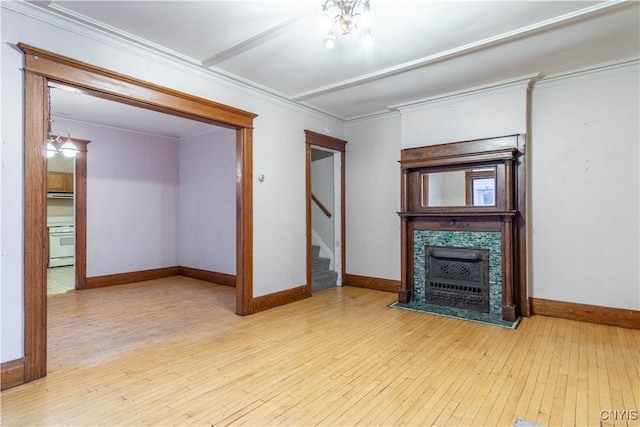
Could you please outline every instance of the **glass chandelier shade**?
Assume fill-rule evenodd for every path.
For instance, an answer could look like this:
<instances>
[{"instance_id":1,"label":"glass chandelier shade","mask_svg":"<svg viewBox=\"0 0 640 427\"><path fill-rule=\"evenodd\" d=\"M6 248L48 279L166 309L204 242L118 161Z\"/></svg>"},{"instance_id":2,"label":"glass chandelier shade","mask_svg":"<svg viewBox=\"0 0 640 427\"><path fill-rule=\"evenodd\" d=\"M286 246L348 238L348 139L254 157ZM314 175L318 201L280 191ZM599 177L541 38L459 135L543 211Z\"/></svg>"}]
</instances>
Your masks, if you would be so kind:
<instances>
[{"instance_id":1,"label":"glass chandelier shade","mask_svg":"<svg viewBox=\"0 0 640 427\"><path fill-rule=\"evenodd\" d=\"M371 31L372 17L369 0L324 0L320 17L320 24L323 35L323 42L328 49L332 49L335 45L336 39L334 28L343 35L350 37L355 36L359 30L364 30L363 46L367 47L371 47L373 40Z\"/></svg>"},{"instance_id":2,"label":"glass chandelier shade","mask_svg":"<svg viewBox=\"0 0 640 427\"><path fill-rule=\"evenodd\" d=\"M74 158L78 154L79 150L73 142L69 133L65 131L61 131L58 135L54 135L50 133L47 140L46 149L46 154L47 158L51 158L60 153L65 157L70 158ZM63 134L66 134L66 137L63 137Z\"/></svg>"}]
</instances>

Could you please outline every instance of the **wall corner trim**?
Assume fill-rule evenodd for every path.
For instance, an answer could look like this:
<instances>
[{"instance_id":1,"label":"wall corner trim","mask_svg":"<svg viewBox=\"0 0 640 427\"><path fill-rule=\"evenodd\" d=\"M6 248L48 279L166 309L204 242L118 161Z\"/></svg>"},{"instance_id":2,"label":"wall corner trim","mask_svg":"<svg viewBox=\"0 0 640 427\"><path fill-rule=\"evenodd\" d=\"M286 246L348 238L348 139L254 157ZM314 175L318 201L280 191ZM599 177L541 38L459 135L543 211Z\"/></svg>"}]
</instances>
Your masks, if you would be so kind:
<instances>
[{"instance_id":1,"label":"wall corner trim","mask_svg":"<svg viewBox=\"0 0 640 427\"><path fill-rule=\"evenodd\" d=\"M0 366L0 389L3 390L17 386L25 383L25 376L24 378L25 366L24 359L22 358L2 363Z\"/></svg>"},{"instance_id":2,"label":"wall corner trim","mask_svg":"<svg viewBox=\"0 0 640 427\"><path fill-rule=\"evenodd\" d=\"M401 288L401 284L400 280L395 280L372 277L350 274L346 274L344 285L348 286L364 288L388 292L397 293Z\"/></svg>"},{"instance_id":3,"label":"wall corner trim","mask_svg":"<svg viewBox=\"0 0 640 427\"><path fill-rule=\"evenodd\" d=\"M576 303L542 299L536 298L530 298L531 314L553 317L612 326L635 329L640 329L640 310L635 310L591 305Z\"/></svg>"},{"instance_id":4,"label":"wall corner trim","mask_svg":"<svg viewBox=\"0 0 640 427\"><path fill-rule=\"evenodd\" d=\"M538 87L552 86L558 84L562 84L568 80L572 80L576 81L604 77L626 72L637 71L640 67L640 57L631 57L623 59L597 64L581 68L558 73L550 74L543 77L535 86Z\"/></svg>"},{"instance_id":5,"label":"wall corner trim","mask_svg":"<svg viewBox=\"0 0 640 427\"><path fill-rule=\"evenodd\" d=\"M182 266L179 266L179 274L183 276L213 283L226 286L235 287L236 285L236 276L228 274L205 270Z\"/></svg>"}]
</instances>

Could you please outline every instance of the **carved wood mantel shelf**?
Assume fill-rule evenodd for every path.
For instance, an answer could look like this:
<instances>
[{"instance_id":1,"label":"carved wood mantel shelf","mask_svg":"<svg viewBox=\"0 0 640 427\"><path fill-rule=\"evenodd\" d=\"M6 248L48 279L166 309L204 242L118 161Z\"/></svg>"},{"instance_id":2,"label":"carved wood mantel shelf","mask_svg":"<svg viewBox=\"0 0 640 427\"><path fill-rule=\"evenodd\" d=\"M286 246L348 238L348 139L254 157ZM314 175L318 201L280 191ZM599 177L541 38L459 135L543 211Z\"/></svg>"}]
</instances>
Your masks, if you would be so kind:
<instances>
[{"instance_id":1,"label":"carved wood mantel shelf","mask_svg":"<svg viewBox=\"0 0 640 427\"><path fill-rule=\"evenodd\" d=\"M464 238L474 240L478 235L482 241L484 235L498 236L495 249L498 253L498 260L492 268L499 268L498 301L492 304L503 320L514 321L520 316L529 316L529 311L527 302L525 265L526 255L525 139L523 134L451 143L402 150L400 163L402 172L401 181L402 210L398 213L401 220L401 288L398 301L408 303L416 294L414 288L414 253L420 255L424 244L421 236L438 234L439 244L452 236L451 231L463 232ZM479 243L463 242L462 247ZM420 292L421 297L426 293Z\"/></svg>"},{"instance_id":2,"label":"carved wood mantel shelf","mask_svg":"<svg viewBox=\"0 0 640 427\"><path fill-rule=\"evenodd\" d=\"M432 212L398 212L397 214L401 217L514 217L517 215L517 211L501 211L479 212L471 212L467 211L461 212L450 211Z\"/></svg>"}]
</instances>

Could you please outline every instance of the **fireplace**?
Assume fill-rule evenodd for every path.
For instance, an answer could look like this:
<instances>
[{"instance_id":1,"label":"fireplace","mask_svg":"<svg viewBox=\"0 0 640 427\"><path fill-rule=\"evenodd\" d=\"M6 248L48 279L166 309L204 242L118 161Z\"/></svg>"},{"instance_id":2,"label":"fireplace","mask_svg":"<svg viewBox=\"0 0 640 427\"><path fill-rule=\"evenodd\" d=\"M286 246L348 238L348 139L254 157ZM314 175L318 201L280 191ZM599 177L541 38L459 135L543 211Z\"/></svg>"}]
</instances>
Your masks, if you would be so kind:
<instances>
[{"instance_id":1,"label":"fireplace","mask_svg":"<svg viewBox=\"0 0 640 427\"><path fill-rule=\"evenodd\" d=\"M428 304L473 311L501 318L503 302L502 293L503 282L502 277L502 233L493 224L494 230L443 230L450 222L439 218L435 220L413 221L410 226L413 230L411 234L412 256L408 264L412 266L412 273L410 277L413 289L413 300L419 304ZM468 261L468 258L481 258L483 280L485 288L481 292L487 296L488 311L483 303L482 308L468 306L464 307L456 306L442 301L428 300L427 291L430 287L428 282L446 283L446 279L457 280L450 276L440 280L442 275L437 274L431 279L428 273L430 268L428 262L434 253L442 261L448 260L460 262ZM477 221L468 228L481 228L481 223ZM459 280L456 284L468 286L470 281ZM494 221L484 226L497 223Z\"/></svg>"},{"instance_id":2,"label":"fireplace","mask_svg":"<svg viewBox=\"0 0 640 427\"><path fill-rule=\"evenodd\" d=\"M430 246L426 248L425 271L425 303L470 310L489 314L489 251L485 249Z\"/></svg>"},{"instance_id":3,"label":"fireplace","mask_svg":"<svg viewBox=\"0 0 640 427\"><path fill-rule=\"evenodd\" d=\"M509 136L406 149L402 150L400 163L402 171L401 189L402 203L399 215L401 219L401 288L398 295L398 302L424 308L439 307L450 316L472 319L482 316L513 323L522 315L529 316L526 291L526 205L524 159L524 135Z\"/></svg>"}]
</instances>

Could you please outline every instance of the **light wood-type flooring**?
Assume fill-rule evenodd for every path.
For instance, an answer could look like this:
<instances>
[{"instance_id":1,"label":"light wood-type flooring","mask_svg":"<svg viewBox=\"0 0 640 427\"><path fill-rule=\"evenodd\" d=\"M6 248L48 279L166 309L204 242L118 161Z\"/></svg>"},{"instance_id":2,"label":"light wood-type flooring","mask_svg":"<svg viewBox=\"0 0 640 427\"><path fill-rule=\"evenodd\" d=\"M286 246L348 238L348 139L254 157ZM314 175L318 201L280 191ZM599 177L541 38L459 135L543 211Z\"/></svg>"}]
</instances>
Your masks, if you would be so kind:
<instances>
[{"instance_id":1,"label":"light wood-type flooring","mask_svg":"<svg viewBox=\"0 0 640 427\"><path fill-rule=\"evenodd\" d=\"M612 420L615 410L640 410L640 331L536 316L524 319L518 329L514 330L387 307L396 298L394 294L350 287L329 289L302 301L246 317L234 315L235 289L181 277L158 280L49 296L49 375L43 379L1 392L1 421L3 426L26 425L138 426L143 425L290 425L294 426L411 425L513 426L517 418L547 426L638 425L638 420Z\"/></svg>"},{"instance_id":2,"label":"light wood-type flooring","mask_svg":"<svg viewBox=\"0 0 640 427\"><path fill-rule=\"evenodd\" d=\"M67 292L75 290L75 266L65 266L63 267L59 267L47 268L47 294L49 295Z\"/></svg>"}]
</instances>

